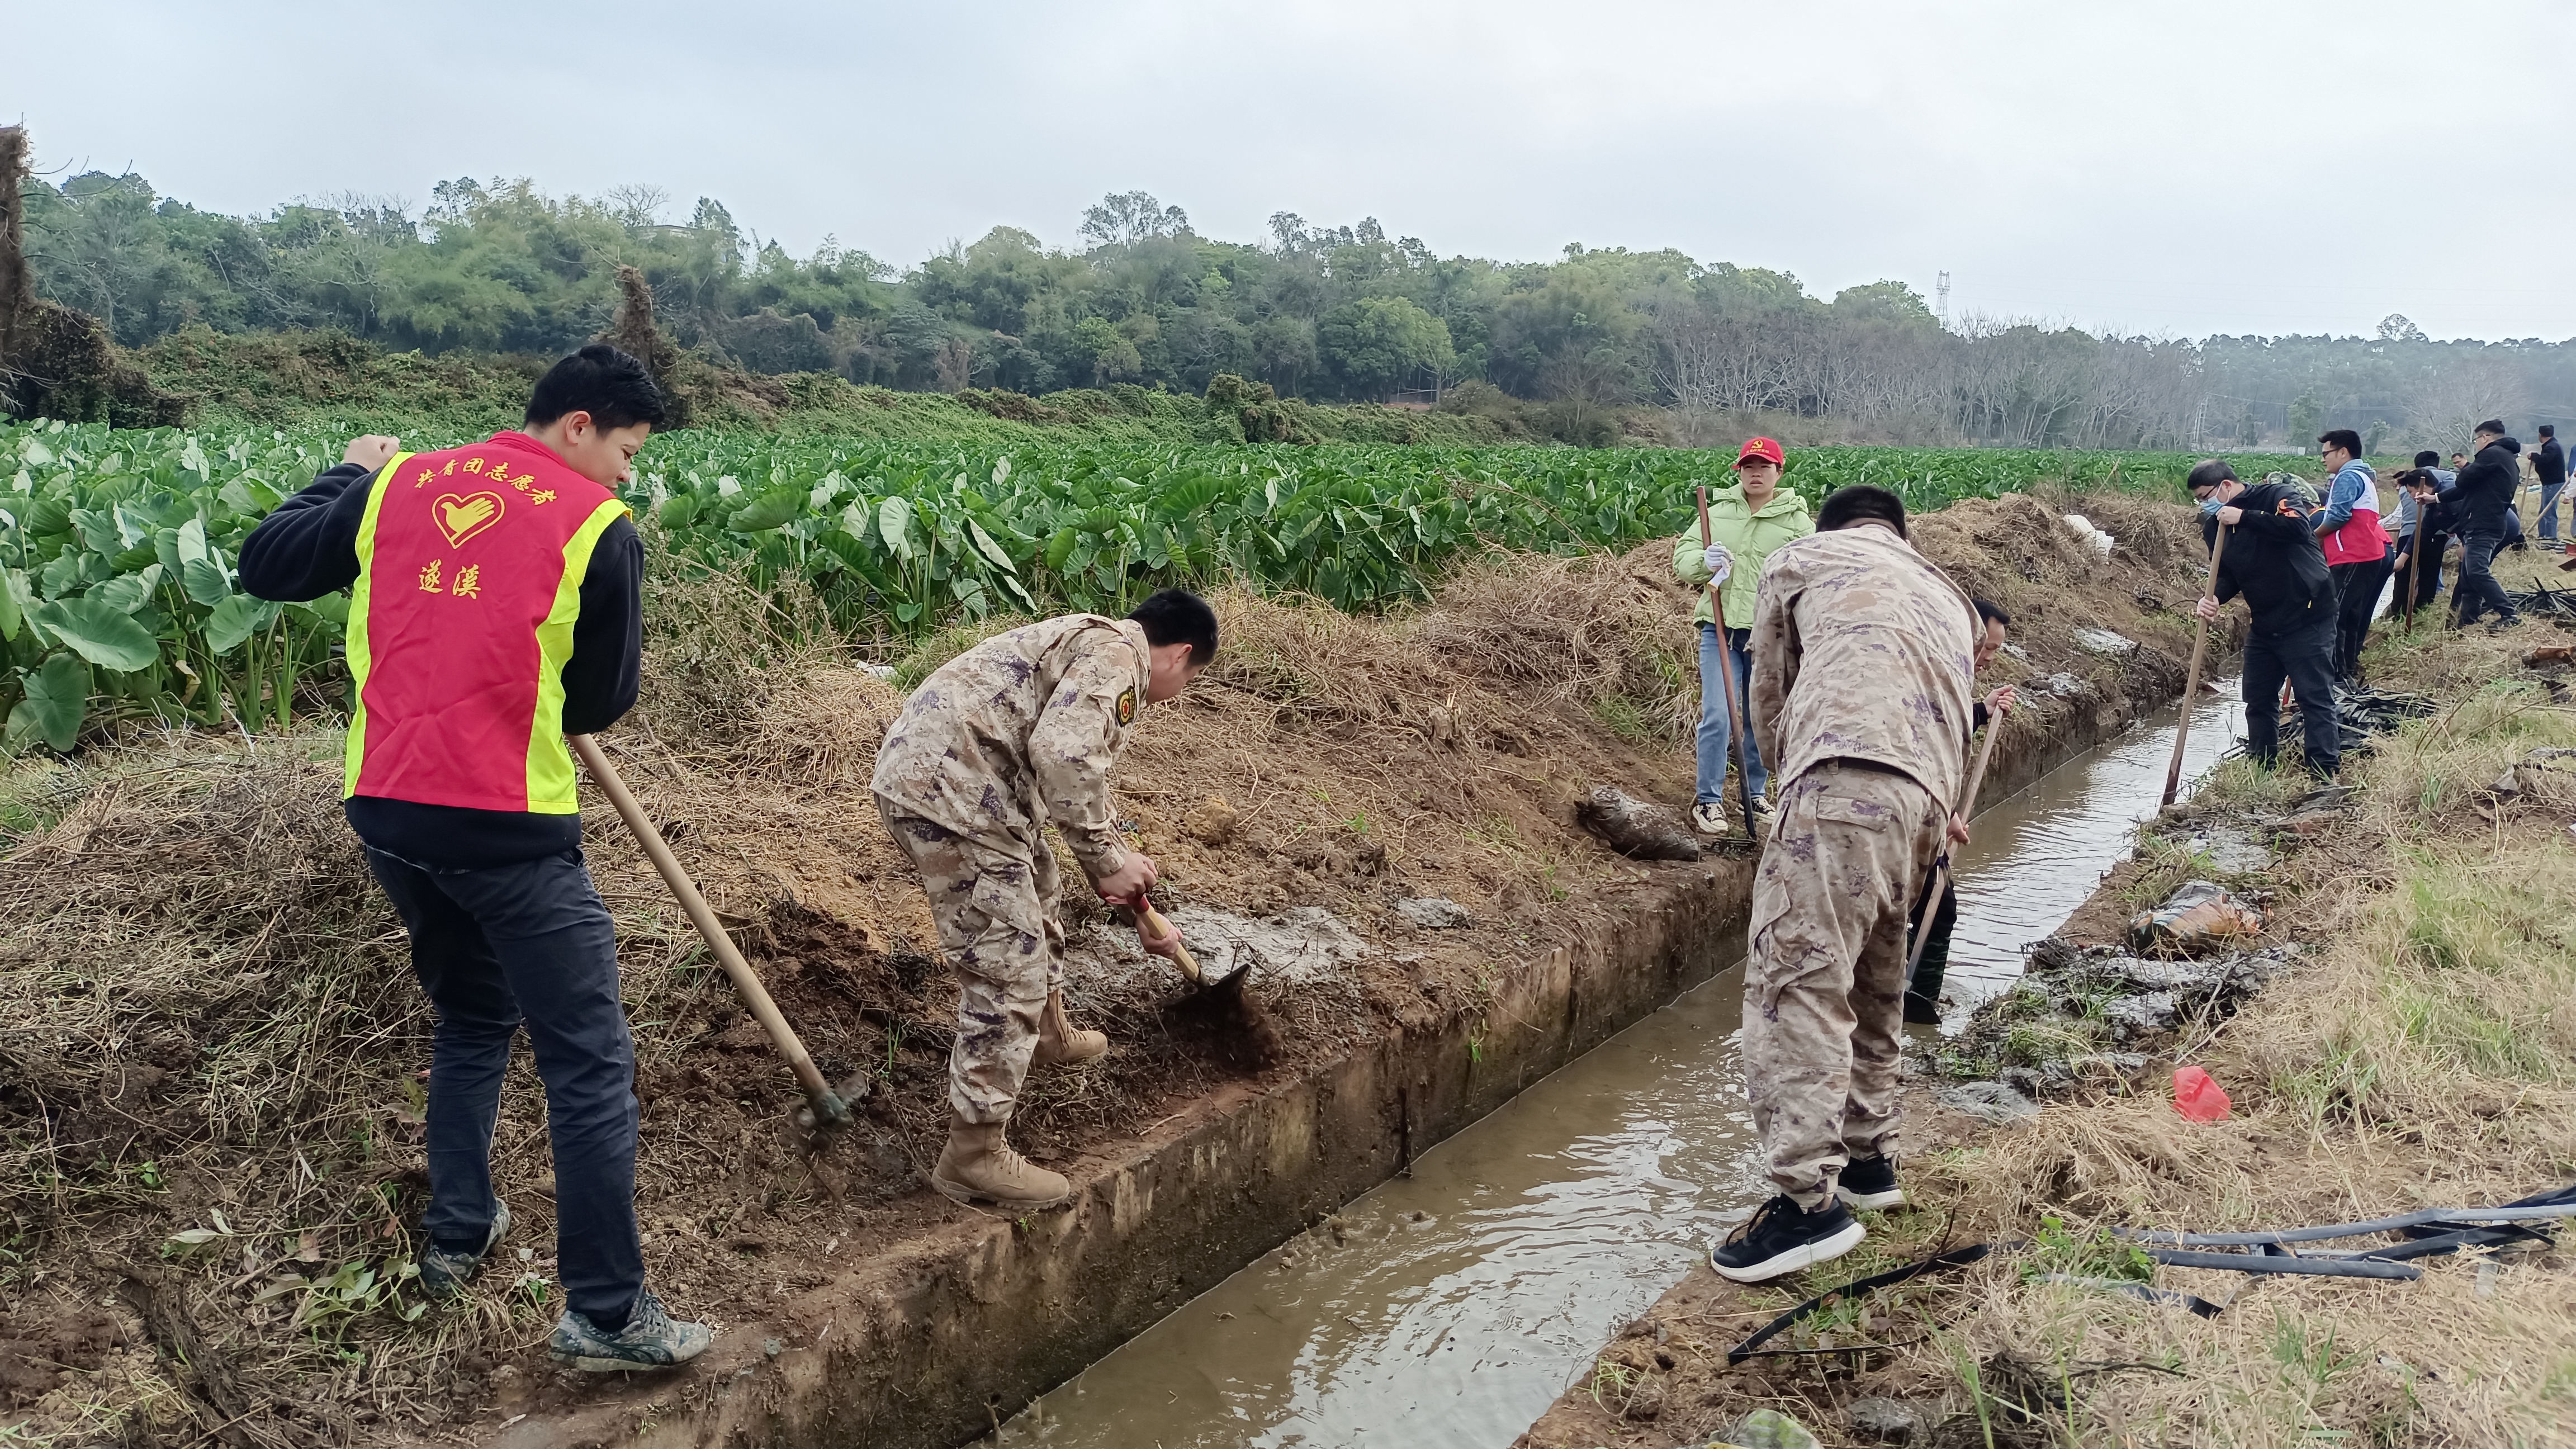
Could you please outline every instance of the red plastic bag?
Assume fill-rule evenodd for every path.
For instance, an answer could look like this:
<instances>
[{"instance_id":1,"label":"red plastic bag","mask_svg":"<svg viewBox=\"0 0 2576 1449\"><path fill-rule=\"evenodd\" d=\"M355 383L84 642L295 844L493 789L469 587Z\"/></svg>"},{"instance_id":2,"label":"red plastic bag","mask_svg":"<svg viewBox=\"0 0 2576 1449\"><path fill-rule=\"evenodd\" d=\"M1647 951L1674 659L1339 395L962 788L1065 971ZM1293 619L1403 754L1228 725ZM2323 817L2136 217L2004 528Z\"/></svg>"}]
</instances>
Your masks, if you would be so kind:
<instances>
[{"instance_id":1,"label":"red plastic bag","mask_svg":"<svg viewBox=\"0 0 2576 1449\"><path fill-rule=\"evenodd\" d=\"M2230 1116L2232 1103L2228 1094L2200 1066L2186 1065L2174 1071L2174 1094L2176 1110L2189 1120L2203 1122L2223 1121Z\"/></svg>"}]
</instances>

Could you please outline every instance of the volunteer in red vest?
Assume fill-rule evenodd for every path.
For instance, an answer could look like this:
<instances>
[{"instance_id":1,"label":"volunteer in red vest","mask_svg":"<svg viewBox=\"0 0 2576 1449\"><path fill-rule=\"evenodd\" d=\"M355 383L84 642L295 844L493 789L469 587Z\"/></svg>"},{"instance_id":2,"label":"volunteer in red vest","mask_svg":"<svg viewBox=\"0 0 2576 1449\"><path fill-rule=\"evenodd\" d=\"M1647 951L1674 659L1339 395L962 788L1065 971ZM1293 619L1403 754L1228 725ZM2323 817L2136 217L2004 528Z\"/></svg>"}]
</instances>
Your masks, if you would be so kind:
<instances>
[{"instance_id":1,"label":"volunteer in red vest","mask_svg":"<svg viewBox=\"0 0 2576 1449\"><path fill-rule=\"evenodd\" d=\"M2322 460L2334 471L2325 506L2314 524L2339 599L2333 669L2338 680L2358 681L2358 661L2390 573L2395 551L2393 541L2382 525L2375 472L2359 456L2362 440L2354 429L2334 429L2320 436Z\"/></svg>"},{"instance_id":2,"label":"volunteer in red vest","mask_svg":"<svg viewBox=\"0 0 2576 1449\"><path fill-rule=\"evenodd\" d=\"M535 386L523 428L450 450L406 454L392 437L358 438L337 465L262 521L241 548L240 582L255 597L297 602L348 589L346 656L356 699L344 760L344 812L408 931L413 967L437 1016L426 1118L430 1202L422 1220L421 1284L433 1297L454 1298L509 1231L511 1214L492 1189L489 1154L511 1042L524 1024L545 1090L555 1179L556 1269L565 1307L548 1343L556 1361L591 1371L657 1369L697 1357L713 1339L704 1324L674 1321L646 1286L634 1200L639 1117L611 923L582 860L575 771L564 735L605 729L635 703L640 677L642 545L615 486L665 408L645 366L612 347L592 345L557 363Z\"/></svg>"}]
</instances>

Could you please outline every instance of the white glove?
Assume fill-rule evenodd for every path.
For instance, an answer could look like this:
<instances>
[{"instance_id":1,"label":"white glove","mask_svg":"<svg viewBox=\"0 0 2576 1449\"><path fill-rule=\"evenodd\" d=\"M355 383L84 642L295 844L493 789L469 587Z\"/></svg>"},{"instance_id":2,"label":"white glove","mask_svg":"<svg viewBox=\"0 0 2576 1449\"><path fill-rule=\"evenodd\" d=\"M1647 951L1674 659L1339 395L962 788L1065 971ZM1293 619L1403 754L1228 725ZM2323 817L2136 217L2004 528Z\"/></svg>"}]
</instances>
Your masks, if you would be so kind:
<instances>
[{"instance_id":1,"label":"white glove","mask_svg":"<svg viewBox=\"0 0 2576 1449\"><path fill-rule=\"evenodd\" d=\"M1723 584L1731 574L1732 556L1723 545L1711 544L1704 549L1703 561L1711 577L1711 583Z\"/></svg>"}]
</instances>

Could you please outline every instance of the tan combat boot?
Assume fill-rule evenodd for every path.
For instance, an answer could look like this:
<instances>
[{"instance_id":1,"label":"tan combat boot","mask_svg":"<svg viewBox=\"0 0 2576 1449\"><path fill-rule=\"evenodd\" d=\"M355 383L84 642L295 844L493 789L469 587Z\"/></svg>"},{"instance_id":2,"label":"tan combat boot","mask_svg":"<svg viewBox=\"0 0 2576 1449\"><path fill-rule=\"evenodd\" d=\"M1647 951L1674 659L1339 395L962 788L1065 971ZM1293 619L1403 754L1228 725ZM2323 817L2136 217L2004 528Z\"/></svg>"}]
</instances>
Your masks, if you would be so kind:
<instances>
[{"instance_id":1,"label":"tan combat boot","mask_svg":"<svg viewBox=\"0 0 2576 1449\"><path fill-rule=\"evenodd\" d=\"M932 1186L943 1195L963 1204L989 1203L1010 1210L1051 1208L1069 1200L1070 1188L1066 1177L1031 1164L1006 1144L1004 1123L974 1124L952 1115L950 1137L931 1175Z\"/></svg>"},{"instance_id":2,"label":"tan combat boot","mask_svg":"<svg viewBox=\"0 0 2576 1449\"><path fill-rule=\"evenodd\" d=\"M1072 1029L1065 1014L1061 991L1051 991L1041 1016L1038 1039L1032 1057L1032 1066L1069 1065L1095 1060L1108 1052L1108 1042L1104 1032Z\"/></svg>"}]
</instances>

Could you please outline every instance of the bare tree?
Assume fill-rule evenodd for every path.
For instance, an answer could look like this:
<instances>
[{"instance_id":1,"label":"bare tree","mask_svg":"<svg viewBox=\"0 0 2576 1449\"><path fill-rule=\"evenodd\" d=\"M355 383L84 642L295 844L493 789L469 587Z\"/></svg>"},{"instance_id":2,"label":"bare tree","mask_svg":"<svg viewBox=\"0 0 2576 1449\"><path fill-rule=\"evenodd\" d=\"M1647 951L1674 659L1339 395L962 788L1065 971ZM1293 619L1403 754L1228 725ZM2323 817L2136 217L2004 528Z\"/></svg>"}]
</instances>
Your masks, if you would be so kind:
<instances>
[{"instance_id":1,"label":"bare tree","mask_svg":"<svg viewBox=\"0 0 2576 1449\"><path fill-rule=\"evenodd\" d=\"M672 201L672 193L662 186L641 183L621 185L610 189L604 197L613 218L632 231L640 231L659 225L661 213Z\"/></svg>"},{"instance_id":2,"label":"bare tree","mask_svg":"<svg viewBox=\"0 0 2576 1449\"><path fill-rule=\"evenodd\" d=\"M2493 345L2465 353L2456 347L2444 364L2420 374L2406 400L2406 414L2412 440L2431 446L2460 447L2478 421L2507 418L2527 410L2529 391L2523 370L2505 349Z\"/></svg>"}]
</instances>

